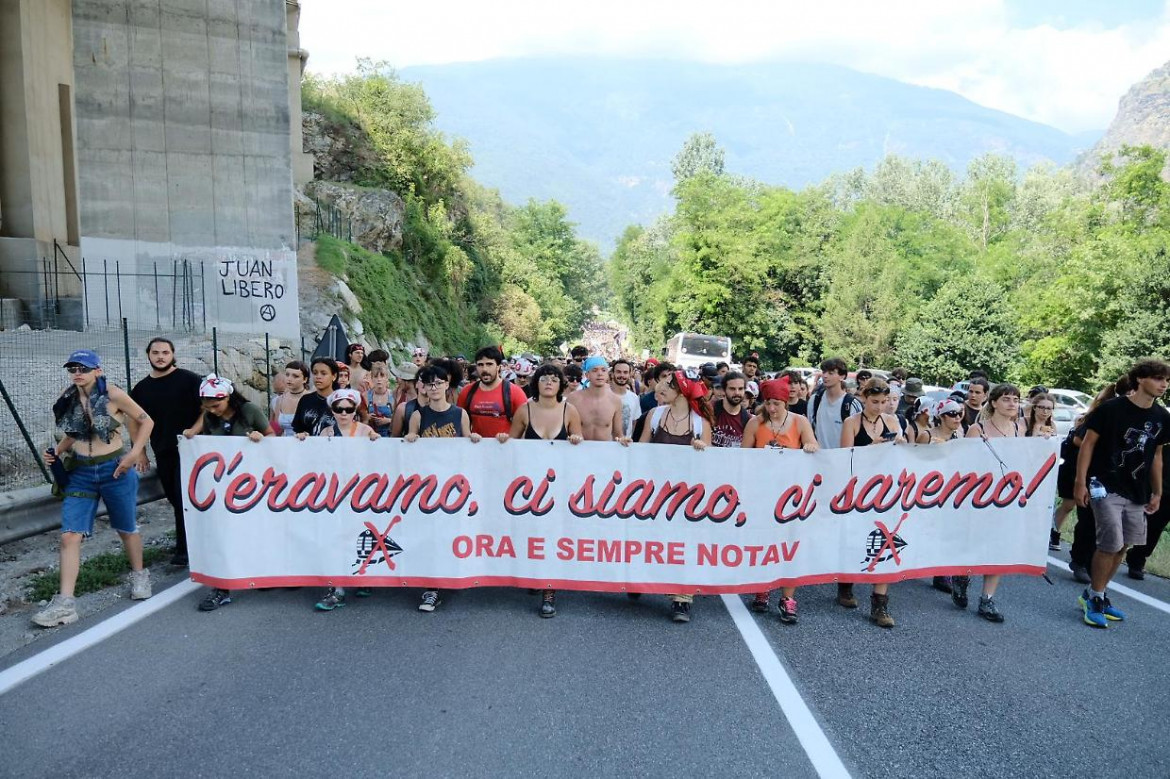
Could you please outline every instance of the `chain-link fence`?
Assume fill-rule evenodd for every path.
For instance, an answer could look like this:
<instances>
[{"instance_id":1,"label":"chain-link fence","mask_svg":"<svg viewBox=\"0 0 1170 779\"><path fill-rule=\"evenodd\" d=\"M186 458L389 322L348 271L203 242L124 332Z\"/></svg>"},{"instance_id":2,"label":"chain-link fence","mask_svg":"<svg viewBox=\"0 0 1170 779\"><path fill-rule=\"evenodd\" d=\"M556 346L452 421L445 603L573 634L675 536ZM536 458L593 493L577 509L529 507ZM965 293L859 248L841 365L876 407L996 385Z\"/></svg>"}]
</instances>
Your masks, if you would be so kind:
<instances>
[{"instance_id":1,"label":"chain-link fence","mask_svg":"<svg viewBox=\"0 0 1170 779\"><path fill-rule=\"evenodd\" d=\"M177 365L203 375L213 371L232 380L245 396L266 408L273 392L273 377L292 359L307 359L314 345L265 334L222 333L213 327L209 333L129 330L124 319L119 327L81 332L62 330L0 330L0 491L45 484L48 479L37 454L56 441L51 406L69 382L61 367L72 351L83 348L95 350L102 360L103 373L112 384L128 389L149 374L150 367L145 354L146 345L155 335L168 338L175 343Z\"/></svg>"}]
</instances>

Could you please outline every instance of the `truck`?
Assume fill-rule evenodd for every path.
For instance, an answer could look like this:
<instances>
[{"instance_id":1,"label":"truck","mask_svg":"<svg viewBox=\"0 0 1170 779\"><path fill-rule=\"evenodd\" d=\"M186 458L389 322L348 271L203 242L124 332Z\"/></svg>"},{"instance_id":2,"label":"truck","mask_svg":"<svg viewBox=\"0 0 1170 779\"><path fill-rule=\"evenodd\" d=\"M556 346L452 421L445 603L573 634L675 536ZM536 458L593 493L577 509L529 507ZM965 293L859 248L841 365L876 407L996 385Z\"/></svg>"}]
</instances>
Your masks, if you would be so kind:
<instances>
[{"instance_id":1,"label":"truck","mask_svg":"<svg viewBox=\"0 0 1170 779\"><path fill-rule=\"evenodd\" d=\"M669 339L665 351L665 356L668 362L682 369L697 368L705 363L732 362L732 342L729 337L688 332L680 332Z\"/></svg>"}]
</instances>

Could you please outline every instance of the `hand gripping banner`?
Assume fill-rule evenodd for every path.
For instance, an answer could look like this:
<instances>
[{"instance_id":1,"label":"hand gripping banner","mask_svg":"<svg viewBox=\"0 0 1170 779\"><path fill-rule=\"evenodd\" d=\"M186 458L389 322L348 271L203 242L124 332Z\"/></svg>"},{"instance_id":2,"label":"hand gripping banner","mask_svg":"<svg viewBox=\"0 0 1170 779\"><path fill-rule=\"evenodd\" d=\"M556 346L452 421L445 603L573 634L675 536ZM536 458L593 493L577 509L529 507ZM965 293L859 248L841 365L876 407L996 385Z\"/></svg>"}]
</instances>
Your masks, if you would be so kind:
<instances>
[{"instance_id":1,"label":"hand gripping banner","mask_svg":"<svg viewBox=\"0 0 1170 779\"><path fill-rule=\"evenodd\" d=\"M443 440L267 439L257 444L241 438L199 437L179 442L192 579L223 588L310 585L452 588L503 586L654 593L730 593L835 581L890 582L938 575L1044 573L1058 462L1055 439L966 439L942 445L884 445L807 454L795 449L711 449L701 452L683 446L556 442Z\"/></svg>"}]
</instances>

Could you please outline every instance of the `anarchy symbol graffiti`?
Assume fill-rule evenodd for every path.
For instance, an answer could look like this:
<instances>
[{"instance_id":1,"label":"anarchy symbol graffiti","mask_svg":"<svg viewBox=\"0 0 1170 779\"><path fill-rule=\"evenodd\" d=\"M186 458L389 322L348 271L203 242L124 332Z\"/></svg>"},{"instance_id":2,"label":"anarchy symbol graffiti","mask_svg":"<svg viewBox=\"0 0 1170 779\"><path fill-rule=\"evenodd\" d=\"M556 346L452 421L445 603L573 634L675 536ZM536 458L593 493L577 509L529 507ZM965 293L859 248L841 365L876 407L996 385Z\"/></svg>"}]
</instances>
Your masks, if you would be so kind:
<instances>
[{"instance_id":1,"label":"anarchy symbol graffiti","mask_svg":"<svg viewBox=\"0 0 1170 779\"><path fill-rule=\"evenodd\" d=\"M260 316L264 322L271 322L276 316L276 311L274 305L270 304L263 304L260 309Z\"/></svg>"}]
</instances>

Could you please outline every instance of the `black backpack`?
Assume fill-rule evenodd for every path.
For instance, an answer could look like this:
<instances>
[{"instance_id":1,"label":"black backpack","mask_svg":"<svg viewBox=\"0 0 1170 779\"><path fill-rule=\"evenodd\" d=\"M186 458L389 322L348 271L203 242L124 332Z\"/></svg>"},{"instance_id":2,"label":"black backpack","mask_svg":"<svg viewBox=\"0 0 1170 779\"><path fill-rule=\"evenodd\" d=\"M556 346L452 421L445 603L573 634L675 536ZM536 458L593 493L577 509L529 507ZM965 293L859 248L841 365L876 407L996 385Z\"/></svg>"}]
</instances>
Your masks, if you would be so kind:
<instances>
[{"instance_id":1,"label":"black backpack","mask_svg":"<svg viewBox=\"0 0 1170 779\"><path fill-rule=\"evenodd\" d=\"M502 399L505 418L511 421L513 416L512 398L510 393L511 382L505 378L502 382ZM473 398L481 383L475 380L464 401L464 409L471 415L471 407Z\"/></svg>"},{"instance_id":2,"label":"black backpack","mask_svg":"<svg viewBox=\"0 0 1170 779\"><path fill-rule=\"evenodd\" d=\"M824 387L820 387L813 395L809 402L808 415L808 419L815 432L816 422L816 418L820 403L826 391ZM840 413L842 423L852 415L854 404L857 400L847 393L842 400Z\"/></svg>"}]
</instances>

